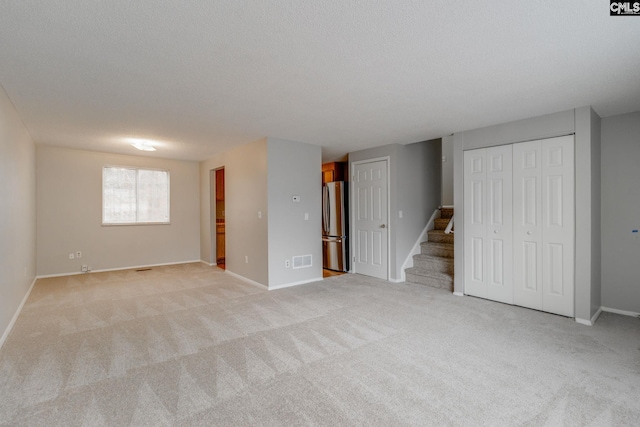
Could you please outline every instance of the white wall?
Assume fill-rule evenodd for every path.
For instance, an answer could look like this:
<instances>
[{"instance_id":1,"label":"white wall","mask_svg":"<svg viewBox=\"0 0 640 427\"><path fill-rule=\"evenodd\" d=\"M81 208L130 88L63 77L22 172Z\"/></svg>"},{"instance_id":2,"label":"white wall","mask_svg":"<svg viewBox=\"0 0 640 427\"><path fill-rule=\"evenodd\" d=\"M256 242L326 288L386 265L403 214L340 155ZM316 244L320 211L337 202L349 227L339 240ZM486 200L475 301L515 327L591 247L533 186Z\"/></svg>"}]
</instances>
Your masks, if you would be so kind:
<instances>
[{"instance_id":1,"label":"white wall","mask_svg":"<svg viewBox=\"0 0 640 427\"><path fill-rule=\"evenodd\" d=\"M403 219L396 215L397 226L396 241L396 278L403 281L405 277L402 267L409 256L413 256L411 252L418 239L421 235L434 211L438 208L441 202L442 175L441 146L441 140L438 139L400 146L398 150L397 190L397 210L403 212Z\"/></svg>"},{"instance_id":2,"label":"white wall","mask_svg":"<svg viewBox=\"0 0 640 427\"><path fill-rule=\"evenodd\" d=\"M268 229L269 289L280 287L292 284L322 279L322 269L321 212L322 208L321 147L297 142L268 138L268 201L269 223ZM297 255L312 255L312 266L298 269L285 268L285 260L290 260ZM298 203L292 203L292 195L298 195L302 200ZM309 213L309 220L305 220L305 213Z\"/></svg>"},{"instance_id":3,"label":"white wall","mask_svg":"<svg viewBox=\"0 0 640 427\"><path fill-rule=\"evenodd\" d=\"M20 117L2 87L0 85L0 347L8 334L11 323L36 276L36 176L35 167L36 163L35 146Z\"/></svg>"},{"instance_id":4,"label":"white wall","mask_svg":"<svg viewBox=\"0 0 640 427\"><path fill-rule=\"evenodd\" d=\"M599 218L591 213L599 208L599 171L600 167L599 136L591 129L597 129L599 118L589 106L576 109L458 133L454 134L454 200L456 220L454 293L462 294L464 290L464 242L463 150L494 146L571 134L575 133L576 189L576 270L575 297L575 317L586 322L590 321L599 308L598 297L600 286L600 278L592 264L599 263Z\"/></svg>"},{"instance_id":5,"label":"white wall","mask_svg":"<svg viewBox=\"0 0 640 427\"><path fill-rule=\"evenodd\" d=\"M433 212L441 202L441 139L405 145L393 144L349 153L349 159L350 165L354 162L385 157L389 157L390 212L389 225L389 245L390 255L389 276L392 281L402 280L403 276L402 266L421 233L426 226ZM399 218L399 210L403 210L403 219Z\"/></svg>"},{"instance_id":6,"label":"white wall","mask_svg":"<svg viewBox=\"0 0 640 427\"><path fill-rule=\"evenodd\" d=\"M90 265L95 270L115 269L139 266L192 261L199 259L198 201L198 164L193 162L170 160L137 156L119 155L46 146L38 146L37 153L37 272L42 276L80 272L83 264ZM170 170L171 225L102 226L102 169L104 165L116 165L165 169ZM82 258L70 260L67 254L82 250Z\"/></svg>"},{"instance_id":7,"label":"white wall","mask_svg":"<svg viewBox=\"0 0 640 427\"><path fill-rule=\"evenodd\" d=\"M638 268L640 257L640 233L632 233L632 230L640 230L640 170L638 164L640 160L640 112L602 118L602 121L602 207L602 305L607 308L640 313L640 274Z\"/></svg>"},{"instance_id":8,"label":"white wall","mask_svg":"<svg viewBox=\"0 0 640 427\"><path fill-rule=\"evenodd\" d=\"M207 262L211 259L211 251L214 245L211 239L211 204L210 171L221 167L225 167L225 222L226 270L266 286L269 282L268 263L268 161L267 139L265 138L220 154L200 163L200 259ZM249 262L244 262L246 256ZM261 212L261 219L257 216Z\"/></svg>"}]
</instances>

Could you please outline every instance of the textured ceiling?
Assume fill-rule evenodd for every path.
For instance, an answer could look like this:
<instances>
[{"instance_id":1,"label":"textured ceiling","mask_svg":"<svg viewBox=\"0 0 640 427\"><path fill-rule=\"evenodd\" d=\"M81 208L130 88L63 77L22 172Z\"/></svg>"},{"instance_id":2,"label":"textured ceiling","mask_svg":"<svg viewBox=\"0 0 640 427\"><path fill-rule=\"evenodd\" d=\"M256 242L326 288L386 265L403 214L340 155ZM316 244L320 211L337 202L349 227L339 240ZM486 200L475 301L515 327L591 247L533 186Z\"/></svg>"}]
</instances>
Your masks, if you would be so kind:
<instances>
[{"instance_id":1,"label":"textured ceiling","mask_svg":"<svg viewBox=\"0 0 640 427\"><path fill-rule=\"evenodd\" d=\"M122 139L132 137L161 140L159 150L149 155L198 161L240 144L268 136L322 145L324 160L336 159L349 151L391 143L410 143L488 125L588 105L604 116L640 110L640 17L609 17L608 1L474 1L258 0L244 1L136 0L1 0L0 5L0 84L4 87L37 143L140 155Z\"/></svg>"}]
</instances>

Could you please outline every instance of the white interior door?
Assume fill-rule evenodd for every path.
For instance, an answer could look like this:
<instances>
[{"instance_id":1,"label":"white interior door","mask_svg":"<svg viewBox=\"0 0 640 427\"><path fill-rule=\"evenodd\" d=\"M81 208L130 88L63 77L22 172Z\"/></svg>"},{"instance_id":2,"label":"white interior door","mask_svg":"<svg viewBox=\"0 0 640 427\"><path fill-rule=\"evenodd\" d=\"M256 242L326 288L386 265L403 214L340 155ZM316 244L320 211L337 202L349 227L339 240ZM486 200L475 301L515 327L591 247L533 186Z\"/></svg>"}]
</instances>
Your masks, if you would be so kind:
<instances>
[{"instance_id":1,"label":"white interior door","mask_svg":"<svg viewBox=\"0 0 640 427\"><path fill-rule=\"evenodd\" d=\"M542 243L542 269L543 273L542 282L542 305L544 311L572 317L574 314L575 222L575 214L574 141L573 136L566 136L542 141Z\"/></svg>"},{"instance_id":2,"label":"white interior door","mask_svg":"<svg viewBox=\"0 0 640 427\"><path fill-rule=\"evenodd\" d=\"M514 304L542 311L542 231L541 227L542 205L541 181L542 177L541 148L541 141L532 141L513 145L513 183L514 189L513 224Z\"/></svg>"},{"instance_id":3,"label":"white interior door","mask_svg":"<svg viewBox=\"0 0 640 427\"><path fill-rule=\"evenodd\" d=\"M486 298L507 303L513 303L513 291L511 278L512 270L512 147L508 145L468 151L464 153L465 182L464 186L465 210L465 294Z\"/></svg>"},{"instance_id":4,"label":"white interior door","mask_svg":"<svg viewBox=\"0 0 640 427\"><path fill-rule=\"evenodd\" d=\"M354 272L387 280L388 276L388 201L387 160L355 164L353 173L354 239Z\"/></svg>"},{"instance_id":5,"label":"white interior door","mask_svg":"<svg viewBox=\"0 0 640 427\"><path fill-rule=\"evenodd\" d=\"M574 315L575 215L574 141L572 135L550 139L514 144L514 272L514 304L571 317Z\"/></svg>"},{"instance_id":6,"label":"white interior door","mask_svg":"<svg viewBox=\"0 0 640 427\"><path fill-rule=\"evenodd\" d=\"M487 278L487 299L513 304L512 261L512 203L512 145L496 147L487 148L486 156L487 178L487 245L485 249L487 262L486 266Z\"/></svg>"},{"instance_id":7,"label":"white interior door","mask_svg":"<svg viewBox=\"0 0 640 427\"><path fill-rule=\"evenodd\" d=\"M464 152L464 205L465 209L464 220L464 266L465 272L464 293L473 296L487 298L487 283L485 275L485 254L487 227L486 222L486 186L487 182L486 161L486 149L479 149Z\"/></svg>"}]
</instances>

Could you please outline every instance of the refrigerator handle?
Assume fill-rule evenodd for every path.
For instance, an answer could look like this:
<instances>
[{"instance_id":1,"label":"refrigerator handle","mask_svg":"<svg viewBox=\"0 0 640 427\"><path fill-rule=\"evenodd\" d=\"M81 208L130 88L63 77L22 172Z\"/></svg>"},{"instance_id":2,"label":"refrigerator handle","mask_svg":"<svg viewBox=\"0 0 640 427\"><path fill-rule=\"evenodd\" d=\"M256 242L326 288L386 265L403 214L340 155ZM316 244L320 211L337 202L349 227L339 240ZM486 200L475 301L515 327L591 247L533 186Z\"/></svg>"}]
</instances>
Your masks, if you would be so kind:
<instances>
[{"instance_id":1,"label":"refrigerator handle","mask_svg":"<svg viewBox=\"0 0 640 427\"><path fill-rule=\"evenodd\" d=\"M329 216L330 210L328 205L329 201L329 194L327 186L323 186L323 230L324 234L328 233L329 223Z\"/></svg>"}]
</instances>

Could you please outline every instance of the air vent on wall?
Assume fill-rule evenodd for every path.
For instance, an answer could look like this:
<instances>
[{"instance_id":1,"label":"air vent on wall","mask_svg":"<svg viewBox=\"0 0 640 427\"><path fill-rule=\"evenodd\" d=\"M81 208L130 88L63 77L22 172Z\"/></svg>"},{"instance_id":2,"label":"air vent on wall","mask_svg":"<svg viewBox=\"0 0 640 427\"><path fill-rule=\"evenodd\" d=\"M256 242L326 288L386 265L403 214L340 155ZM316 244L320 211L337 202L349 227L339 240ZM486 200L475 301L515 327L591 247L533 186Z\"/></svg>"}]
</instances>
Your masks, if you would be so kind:
<instances>
[{"instance_id":1,"label":"air vent on wall","mask_svg":"<svg viewBox=\"0 0 640 427\"><path fill-rule=\"evenodd\" d=\"M295 256L292 258L293 262L293 267L294 269L298 268L302 268L311 267L312 265L312 255L303 255L301 256Z\"/></svg>"}]
</instances>

